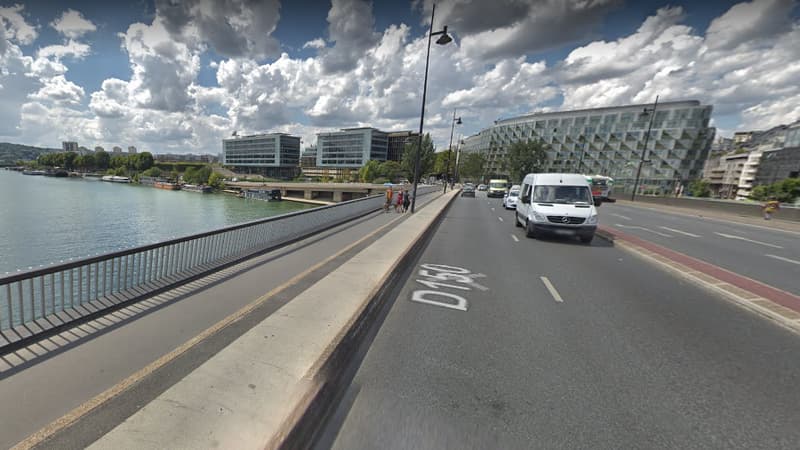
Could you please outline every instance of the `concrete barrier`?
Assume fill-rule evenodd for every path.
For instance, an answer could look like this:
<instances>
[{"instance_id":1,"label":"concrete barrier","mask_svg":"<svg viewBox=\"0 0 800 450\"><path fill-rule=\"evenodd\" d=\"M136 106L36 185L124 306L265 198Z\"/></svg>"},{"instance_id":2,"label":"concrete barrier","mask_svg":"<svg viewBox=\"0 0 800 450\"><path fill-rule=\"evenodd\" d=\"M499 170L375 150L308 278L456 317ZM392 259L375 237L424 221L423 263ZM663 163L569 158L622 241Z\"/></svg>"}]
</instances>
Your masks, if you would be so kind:
<instances>
[{"instance_id":1,"label":"concrete barrier","mask_svg":"<svg viewBox=\"0 0 800 450\"><path fill-rule=\"evenodd\" d=\"M761 204L755 203L725 200L708 199L687 197L664 197L636 196L636 202L641 203L657 204L696 210L716 211L745 216L760 217L762 216ZM786 205L781 205L781 210L774 214L774 218L790 221L800 222L800 208Z\"/></svg>"}]
</instances>

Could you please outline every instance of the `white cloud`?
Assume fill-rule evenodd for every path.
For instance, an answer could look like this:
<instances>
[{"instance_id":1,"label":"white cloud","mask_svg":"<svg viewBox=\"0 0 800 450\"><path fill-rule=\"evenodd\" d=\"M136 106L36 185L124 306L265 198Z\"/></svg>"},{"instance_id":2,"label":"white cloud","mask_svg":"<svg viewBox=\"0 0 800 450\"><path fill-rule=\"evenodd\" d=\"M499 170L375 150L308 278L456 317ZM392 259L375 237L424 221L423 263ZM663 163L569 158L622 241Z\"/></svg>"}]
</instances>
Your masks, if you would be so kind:
<instances>
[{"instance_id":1,"label":"white cloud","mask_svg":"<svg viewBox=\"0 0 800 450\"><path fill-rule=\"evenodd\" d=\"M321 49L326 47L326 43L324 39L320 38L319 38L312 40L305 43L302 47L304 49L308 48Z\"/></svg>"},{"instance_id":2,"label":"white cloud","mask_svg":"<svg viewBox=\"0 0 800 450\"><path fill-rule=\"evenodd\" d=\"M706 42L710 49L732 49L743 43L751 43L758 40L775 36L791 30L792 25L791 12L796 6L796 2L792 0L755 0L737 4L730 8L726 13L712 21L707 31Z\"/></svg>"},{"instance_id":3,"label":"white cloud","mask_svg":"<svg viewBox=\"0 0 800 450\"><path fill-rule=\"evenodd\" d=\"M9 7L0 7L0 22L3 26L0 29L3 33L3 42L13 42L22 45L29 45L38 37L38 33L35 27L27 23L22 14L25 6L17 4ZM0 46L0 56L4 53L3 48ZM8 44L2 44L4 47Z\"/></svg>"},{"instance_id":4,"label":"white cloud","mask_svg":"<svg viewBox=\"0 0 800 450\"><path fill-rule=\"evenodd\" d=\"M67 56L71 56L81 60L90 53L90 46L70 39L68 42L62 45L52 45L40 48L37 53L38 58L52 58L59 60Z\"/></svg>"},{"instance_id":5,"label":"white cloud","mask_svg":"<svg viewBox=\"0 0 800 450\"><path fill-rule=\"evenodd\" d=\"M236 0L191 0L179 2L168 0L156 0L157 14L171 37L187 44L193 47L208 44L219 54L228 57L243 57L260 59L277 54L280 45L271 35L275 30L280 17L280 0L262 0L258 1Z\"/></svg>"},{"instance_id":6,"label":"white cloud","mask_svg":"<svg viewBox=\"0 0 800 450\"><path fill-rule=\"evenodd\" d=\"M85 34L91 32L96 31L96 26L84 17L81 12L70 9L64 11L61 16L50 23L50 26L61 34L70 39L76 39L81 37Z\"/></svg>"},{"instance_id":7,"label":"white cloud","mask_svg":"<svg viewBox=\"0 0 800 450\"><path fill-rule=\"evenodd\" d=\"M35 93L29 96L31 99L43 102L52 102L60 104L64 104L79 105L84 95L84 89L74 83L68 81L62 74L54 77L44 80L44 85Z\"/></svg>"},{"instance_id":8,"label":"white cloud","mask_svg":"<svg viewBox=\"0 0 800 450\"><path fill-rule=\"evenodd\" d=\"M332 48L326 49L322 52L322 62L325 72L332 73L348 71L354 68L365 51L373 47L379 36L374 30L374 20L371 2L366 0L332 0L332 5L327 17L329 24L329 40L335 43Z\"/></svg>"}]
</instances>

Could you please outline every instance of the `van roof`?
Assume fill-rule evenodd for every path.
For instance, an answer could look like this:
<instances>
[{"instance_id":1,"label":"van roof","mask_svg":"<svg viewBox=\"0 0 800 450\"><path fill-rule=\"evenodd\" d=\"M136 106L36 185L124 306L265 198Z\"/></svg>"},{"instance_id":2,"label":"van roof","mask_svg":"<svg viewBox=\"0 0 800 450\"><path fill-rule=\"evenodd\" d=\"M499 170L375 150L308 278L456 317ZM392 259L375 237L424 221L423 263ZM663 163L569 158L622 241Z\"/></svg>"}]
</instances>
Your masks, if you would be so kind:
<instances>
[{"instance_id":1,"label":"van roof","mask_svg":"<svg viewBox=\"0 0 800 450\"><path fill-rule=\"evenodd\" d=\"M531 175L535 175L535 183L541 185L557 185L561 184L566 185L588 185L588 183L585 176L580 174L562 173L544 173L542 174L529 174L526 179Z\"/></svg>"}]
</instances>

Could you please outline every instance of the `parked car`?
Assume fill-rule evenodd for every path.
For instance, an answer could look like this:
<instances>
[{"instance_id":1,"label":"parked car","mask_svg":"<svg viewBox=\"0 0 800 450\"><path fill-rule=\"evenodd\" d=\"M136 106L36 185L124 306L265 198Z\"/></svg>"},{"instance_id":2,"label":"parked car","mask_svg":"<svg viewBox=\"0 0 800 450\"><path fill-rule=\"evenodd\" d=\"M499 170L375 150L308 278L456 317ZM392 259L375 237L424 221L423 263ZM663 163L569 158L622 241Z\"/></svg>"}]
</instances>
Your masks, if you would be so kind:
<instances>
[{"instance_id":1,"label":"parked car","mask_svg":"<svg viewBox=\"0 0 800 450\"><path fill-rule=\"evenodd\" d=\"M467 183L462 187L461 196L464 197L468 196L471 197L475 197L475 188L473 184L471 183Z\"/></svg>"},{"instance_id":2,"label":"parked car","mask_svg":"<svg viewBox=\"0 0 800 450\"><path fill-rule=\"evenodd\" d=\"M520 191L519 186L515 186L504 196L503 201L503 205L505 209L516 209L519 198Z\"/></svg>"},{"instance_id":3,"label":"parked car","mask_svg":"<svg viewBox=\"0 0 800 450\"><path fill-rule=\"evenodd\" d=\"M477 190L480 191L486 191L487 189L487 185L483 184L479 184L477 187Z\"/></svg>"}]
</instances>

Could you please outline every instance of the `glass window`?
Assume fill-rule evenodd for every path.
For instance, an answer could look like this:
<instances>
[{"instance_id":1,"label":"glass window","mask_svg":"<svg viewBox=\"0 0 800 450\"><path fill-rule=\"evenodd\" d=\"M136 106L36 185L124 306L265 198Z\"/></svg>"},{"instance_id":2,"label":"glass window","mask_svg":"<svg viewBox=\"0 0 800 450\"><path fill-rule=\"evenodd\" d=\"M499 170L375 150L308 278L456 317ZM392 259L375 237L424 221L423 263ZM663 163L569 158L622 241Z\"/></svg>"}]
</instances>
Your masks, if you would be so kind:
<instances>
[{"instance_id":1,"label":"glass window","mask_svg":"<svg viewBox=\"0 0 800 450\"><path fill-rule=\"evenodd\" d=\"M588 186L561 186L557 185L551 186L542 185L534 187L533 202L541 202L565 204L571 204L582 203L589 204L591 201L591 193Z\"/></svg>"}]
</instances>

